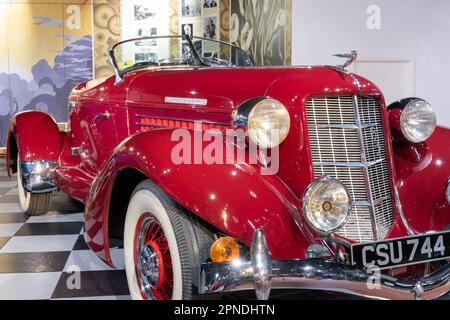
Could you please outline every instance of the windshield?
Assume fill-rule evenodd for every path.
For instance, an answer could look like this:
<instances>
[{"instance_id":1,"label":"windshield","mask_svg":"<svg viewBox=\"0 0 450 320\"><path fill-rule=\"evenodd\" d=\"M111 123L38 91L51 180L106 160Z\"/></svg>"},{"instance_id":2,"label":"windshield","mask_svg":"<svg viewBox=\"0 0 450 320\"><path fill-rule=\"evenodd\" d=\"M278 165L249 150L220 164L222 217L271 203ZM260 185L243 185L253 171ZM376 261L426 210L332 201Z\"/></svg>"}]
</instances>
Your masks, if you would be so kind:
<instances>
[{"instance_id":1,"label":"windshield","mask_svg":"<svg viewBox=\"0 0 450 320\"><path fill-rule=\"evenodd\" d=\"M121 75L133 70L149 66L178 66L182 65L193 66L197 66L201 65L206 66L222 67L245 66L254 66L253 59L241 49L228 43L207 39L195 37L191 38L186 36L148 37L133 39L121 42L115 45L111 52L111 56L112 62L117 72Z\"/></svg>"}]
</instances>

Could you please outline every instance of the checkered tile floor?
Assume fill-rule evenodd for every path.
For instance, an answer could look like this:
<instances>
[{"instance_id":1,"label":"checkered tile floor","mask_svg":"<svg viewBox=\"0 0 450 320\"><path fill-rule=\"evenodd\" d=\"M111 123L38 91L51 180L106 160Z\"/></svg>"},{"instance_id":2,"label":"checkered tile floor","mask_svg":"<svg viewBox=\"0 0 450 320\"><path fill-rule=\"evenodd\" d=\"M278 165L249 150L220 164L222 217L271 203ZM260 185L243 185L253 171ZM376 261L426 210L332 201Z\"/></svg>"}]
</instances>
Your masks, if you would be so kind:
<instances>
[{"instance_id":1,"label":"checkered tile floor","mask_svg":"<svg viewBox=\"0 0 450 320\"><path fill-rule=\"evenodd\" d=\"M53 211L46 216L29 218L25 216L20 207L16 181L7 177L4 159L0 159L0 300L8 299L19 300L74 299L92 299L121 300L130 298L122 263L120 271L112 269L102 262L87 246L82 235L83 206L58 193L53 200ZM122 259L123 249L112 250L118 259Z\"/></svg>"}]
</instances>

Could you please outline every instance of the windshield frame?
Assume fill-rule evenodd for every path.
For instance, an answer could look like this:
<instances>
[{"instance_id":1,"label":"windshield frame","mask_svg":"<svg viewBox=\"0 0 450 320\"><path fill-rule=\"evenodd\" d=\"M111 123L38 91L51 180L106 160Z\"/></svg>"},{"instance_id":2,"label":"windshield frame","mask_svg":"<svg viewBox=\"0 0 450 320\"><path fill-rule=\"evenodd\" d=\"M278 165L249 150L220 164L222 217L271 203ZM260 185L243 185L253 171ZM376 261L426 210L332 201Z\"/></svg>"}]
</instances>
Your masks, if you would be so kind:
<instances>
[{"instance_id":1,"label":"windshield frame","mask_svg":"<svg viewBox=\"0 0 450 320\"><path fill-rule=\"evenodd\" d=\"M192 40L210 41L221 44L227 45L242 53L243 55L247 57L247 61L251 63L249 66L255 66L253 57L242 49L235 45L227 42L199 37L191 37L187 35L181 35L183 36L176 35L178 36L159 36L139 37L125 40L118 42L114 45L110 51L109 55L110 61L113 67L116 78L116 85L122 82L125 75L130 72L147 67L152 66L160 67L162 66L155 63L148 62L148 64L142 64L138 66L133 66L120 70L114 52L117 47L126 43L140 41L159 39L181 39L184 41L186 41L191 52L194 60L194 64L186 64L186 66L199 66L212 67L218 65L205 62L205 60L201 58L194 45Z\"/></svg>"}]
</instances>

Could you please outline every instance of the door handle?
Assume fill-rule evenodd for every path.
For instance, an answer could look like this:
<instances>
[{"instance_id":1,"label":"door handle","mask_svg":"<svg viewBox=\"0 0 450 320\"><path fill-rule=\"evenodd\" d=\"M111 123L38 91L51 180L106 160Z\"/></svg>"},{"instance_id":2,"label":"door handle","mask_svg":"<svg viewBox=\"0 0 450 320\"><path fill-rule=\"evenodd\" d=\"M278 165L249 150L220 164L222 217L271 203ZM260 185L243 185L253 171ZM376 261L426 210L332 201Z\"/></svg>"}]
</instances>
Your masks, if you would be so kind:
<instances>
[{"instance_id":1,"label":"door handle","mask_svg":"<svg viewBox=\"0 0 450 320\"><path fill-rule=\"evenodd\" d=\"M112 116L111 115L107 110L105 113L99 113L95 116L94 121L96 121L100 118L103 118L108 119Z\"/></svg>"}]
</instances>

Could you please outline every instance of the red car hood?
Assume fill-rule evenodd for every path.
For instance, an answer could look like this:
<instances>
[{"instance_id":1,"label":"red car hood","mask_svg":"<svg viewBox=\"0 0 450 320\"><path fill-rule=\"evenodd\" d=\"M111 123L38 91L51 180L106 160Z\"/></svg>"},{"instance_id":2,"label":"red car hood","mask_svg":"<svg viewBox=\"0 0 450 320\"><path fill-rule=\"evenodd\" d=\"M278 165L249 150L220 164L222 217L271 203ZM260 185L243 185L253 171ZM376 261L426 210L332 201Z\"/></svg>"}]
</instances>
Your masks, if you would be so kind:
<instances>
[{"instance_id":1,"label":"red car hood","mask_svg":"<svg viewBox=\"0 0 450 320\"><path fill-rule=\"evenodd\" d=\"M143 106L161 106L167 98L200 99L208 103L203 106L176 106L185 109L190 109L195 111L229 113L242 103L252 98L270 95L287 104L294 98L304 95L336 94L373 93L380 94L379 90L371 83L364 79L358 77L362 90L356 85L354 77L328 67L273 67L269 68L198 68L144 69L129 75L129 90L127 99L128 103ZM275 88L281 85L275 92L271 89Z\"/></svg>"}]
</instances>

